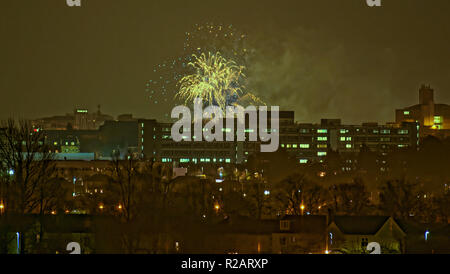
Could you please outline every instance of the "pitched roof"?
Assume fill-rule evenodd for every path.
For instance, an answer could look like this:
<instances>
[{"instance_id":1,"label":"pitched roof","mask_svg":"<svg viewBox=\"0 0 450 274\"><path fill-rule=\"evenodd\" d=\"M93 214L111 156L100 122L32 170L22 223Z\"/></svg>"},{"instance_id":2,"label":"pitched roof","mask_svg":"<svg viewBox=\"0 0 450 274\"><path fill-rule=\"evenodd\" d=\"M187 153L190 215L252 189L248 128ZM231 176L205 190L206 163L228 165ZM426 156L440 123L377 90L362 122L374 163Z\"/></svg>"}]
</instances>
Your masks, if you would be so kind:
<instances>
[{"instance_id":1,"label":"pitched roof","mask_svg":"<svg viewBox=\"0 0 450 274\"><path fill-rule=\"evenodd\" d=\"M346 234L365 235L371 235L376 234L379 230L386 222L390 218L387 216L335 216L333 220L336 225L342 233Z\"/></svg>"}]
</instances>

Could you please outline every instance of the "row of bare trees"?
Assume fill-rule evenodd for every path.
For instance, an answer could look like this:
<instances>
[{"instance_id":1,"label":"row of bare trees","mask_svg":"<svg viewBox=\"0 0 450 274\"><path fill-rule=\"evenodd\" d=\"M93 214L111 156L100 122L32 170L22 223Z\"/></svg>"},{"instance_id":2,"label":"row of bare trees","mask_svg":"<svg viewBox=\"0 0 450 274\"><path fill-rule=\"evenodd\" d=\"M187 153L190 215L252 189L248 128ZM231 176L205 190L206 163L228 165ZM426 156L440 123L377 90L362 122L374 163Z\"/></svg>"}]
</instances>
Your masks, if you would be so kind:
<instances>
[{"instance_id":1,"label":"row of bare trees","mask_svg":"<svg viewBox=\"0 0 450 274\"><path fill-rule=\"evenodd\" d=\"M253 180L246 181L246 196L247 202L240 211L234 208L234 212L245 212L251 207L253 212L247 215L259 218L263 216L271 217L284 214L295 215L335 214L340 215L383 215L392 216L396 218L405 219L412 217L419 221L426 222L432 222L439 221L446 222L450 216L450 195L449 191L433 194L427 194L418 183L409 181L405 179L384 180L375 191L369 191L361 178L355 178L353 182L334 184L325 187L320 181L316 181L303 174L299 173L289 176L274 184L260 182Z\"/></svg>"},{"instance_id":2,"label":"row of bare trees","mask_svg":"<svg viewBox=\"0 0 450 274\"><path fill-rule=\"evenodd\" d=\"M7 223L5 220L10 216L24 216L30 214L37 214L40 216L47 214L56 208L63 207L67 194L66 189L62 188L61 183L64 179L57 176L54 160L52 155L45 141L45 137L41 131L34 129L28 121L17 121L10 119L0 124L0 196L2 224ZM25 221L17 223L17 227L20 237L20 252L25 253L27 244L34 244L38 245L39 241L32 243L27 243L24 236L31 223ZM1 241L3 252L7 247L8 241ZM42 239L44 231L40 226L38 239Z\"/></svg>"}]
</instances>

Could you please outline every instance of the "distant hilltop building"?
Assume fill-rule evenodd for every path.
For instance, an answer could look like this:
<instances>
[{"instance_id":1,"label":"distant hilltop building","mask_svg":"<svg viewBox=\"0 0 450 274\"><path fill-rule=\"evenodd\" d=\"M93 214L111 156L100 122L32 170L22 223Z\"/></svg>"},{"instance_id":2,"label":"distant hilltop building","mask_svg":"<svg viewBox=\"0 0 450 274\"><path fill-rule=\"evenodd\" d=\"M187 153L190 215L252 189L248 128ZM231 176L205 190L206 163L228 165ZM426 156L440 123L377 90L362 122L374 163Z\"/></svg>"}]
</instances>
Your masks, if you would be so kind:
<instances>
[{"instance_id":1,"label":"distant hilltop building","mask_svg":"<svg viewBox=\"0 0 450 274\"><path fill-rule=\"evenodd\" d=\"M418 122L422 128L421 132L421 136L432 135L444 137L441 135L450 136L450 106L446 104L438 104L434 102L434 91L430 86L422 85L419 91L419 104L401 109L396 110L396 123L407 122Z\"/></svg>"},{"instance_id":2,"label":"distant hilltop building","mask_svg":"<svg viewBox=\"0 0 450 274\"><path fill-rule=\"evenodd\" d=\"M101 113L99 104L97 112L91 113L87 110L89 109L79 108L75 109L73 113L70 113L63 116L55 116L38 119L32 121L33 126L45 130L96 130L107 121L115 120L112 116Z\"/></svg>"}]
</instances>

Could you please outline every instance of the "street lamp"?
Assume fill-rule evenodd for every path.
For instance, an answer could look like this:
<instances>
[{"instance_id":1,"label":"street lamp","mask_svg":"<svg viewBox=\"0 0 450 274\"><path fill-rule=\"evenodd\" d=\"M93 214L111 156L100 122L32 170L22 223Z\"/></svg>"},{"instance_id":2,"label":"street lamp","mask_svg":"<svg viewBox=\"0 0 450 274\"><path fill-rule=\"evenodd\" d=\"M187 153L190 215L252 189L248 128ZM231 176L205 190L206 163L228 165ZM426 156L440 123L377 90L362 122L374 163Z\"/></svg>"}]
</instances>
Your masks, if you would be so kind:
<instances>
[{"instance_id":1,"label":"street lamp","mask_svg":"<svg viewBox=\"0 0 450 274\"><path fill-rule=\"evenodd\" d=\"M303 215L305 207L303 203L300 205L301 213Z\"/></svg>"},{"instance_id":2,"label":"street lamp","mask_svg":"<svg viewBox=\"0 0 450 274\"><path fill-rule=\"evenodd\" d=\"M217 213L220 209L220 206L217 202L214 207Z\"/></svg>"},{"instance_id":3,"label":"street lamp","mask_svg":"<svg viewBox=\"0 0 450 274\"><path fill-rule=\"evenodd\" d=\"M5 206L3 202L4 201L0 201L0 212L3 216Z\"/></svg>"}]
</instances>

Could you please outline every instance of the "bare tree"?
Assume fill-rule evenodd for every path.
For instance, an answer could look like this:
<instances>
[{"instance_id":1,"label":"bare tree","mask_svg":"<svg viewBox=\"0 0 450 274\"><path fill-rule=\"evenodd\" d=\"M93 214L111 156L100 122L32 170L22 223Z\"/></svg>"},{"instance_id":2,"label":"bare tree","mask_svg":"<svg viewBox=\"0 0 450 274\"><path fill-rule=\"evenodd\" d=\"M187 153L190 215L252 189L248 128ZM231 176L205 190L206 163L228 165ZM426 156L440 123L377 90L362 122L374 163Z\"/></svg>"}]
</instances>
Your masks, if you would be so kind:
<instances>
[{"instance_id":1,"label":"bare tree","mask_svg":"<svg viewBox=\"0 0 450 274\"><path fill-rule=\"evenodd\" d=\"M308 179L302 174L295 174L284 179L276 186L274 192L279 205L280 209L292 215L301 215L308 211L311 214L318 214L325 201L324 189L319 185Z\"/></svg>"},{"instance_id":2,"label":"bare tree","mask_svg":"<svg viewBox=\"0 0 450 274\"><path fill-rule=\"evenodd\" d=\"M369 198L369 194L362 180L358 178L355 178L353 183L345 183L332 185L329 189L329 200L328 207L336 214L359 215L366 213L371 206Z\"/></svg>"},{"instance_id":3,"label":"bare tree","mask_svg":"<svg viewBox=\"0 0 450 274\"><path fill-rule=\"evenodd\" d=\"M393 217L405 219L409 217L410 215L414 215L419 212L421 207L423 204L423 196L415 183L410 182L404 179L398 180L389 180L384 182L380 189L380 197L379 206L380 210L386 214L392 215Z\"/></svg>"},{"instance_id":4,"label":"bare tree","mask_svg":"<svg viewBox=\"0 0 450 274\"><path fill-rule=\"evenodd\" d=\"M44 134L38 129L34 129L28 121L22 120L18 122L12 119L2 122L3 129L0 133L0 161L4 171L6 169L8 178L1 181L3 185L2 188L4 197L2 197L6 214L12 213L13 214L24 215L37 212L42 210L42 204L45 199L52 198L50 193L44 193L43 190L48 188L48 185L55 172L54 162L50 151L46 143ZM20 249L22 254L25 252L25 237L22 236ZM24 235L26 227L22 227L19 235Z\"/></svg>"}]
</instances>

